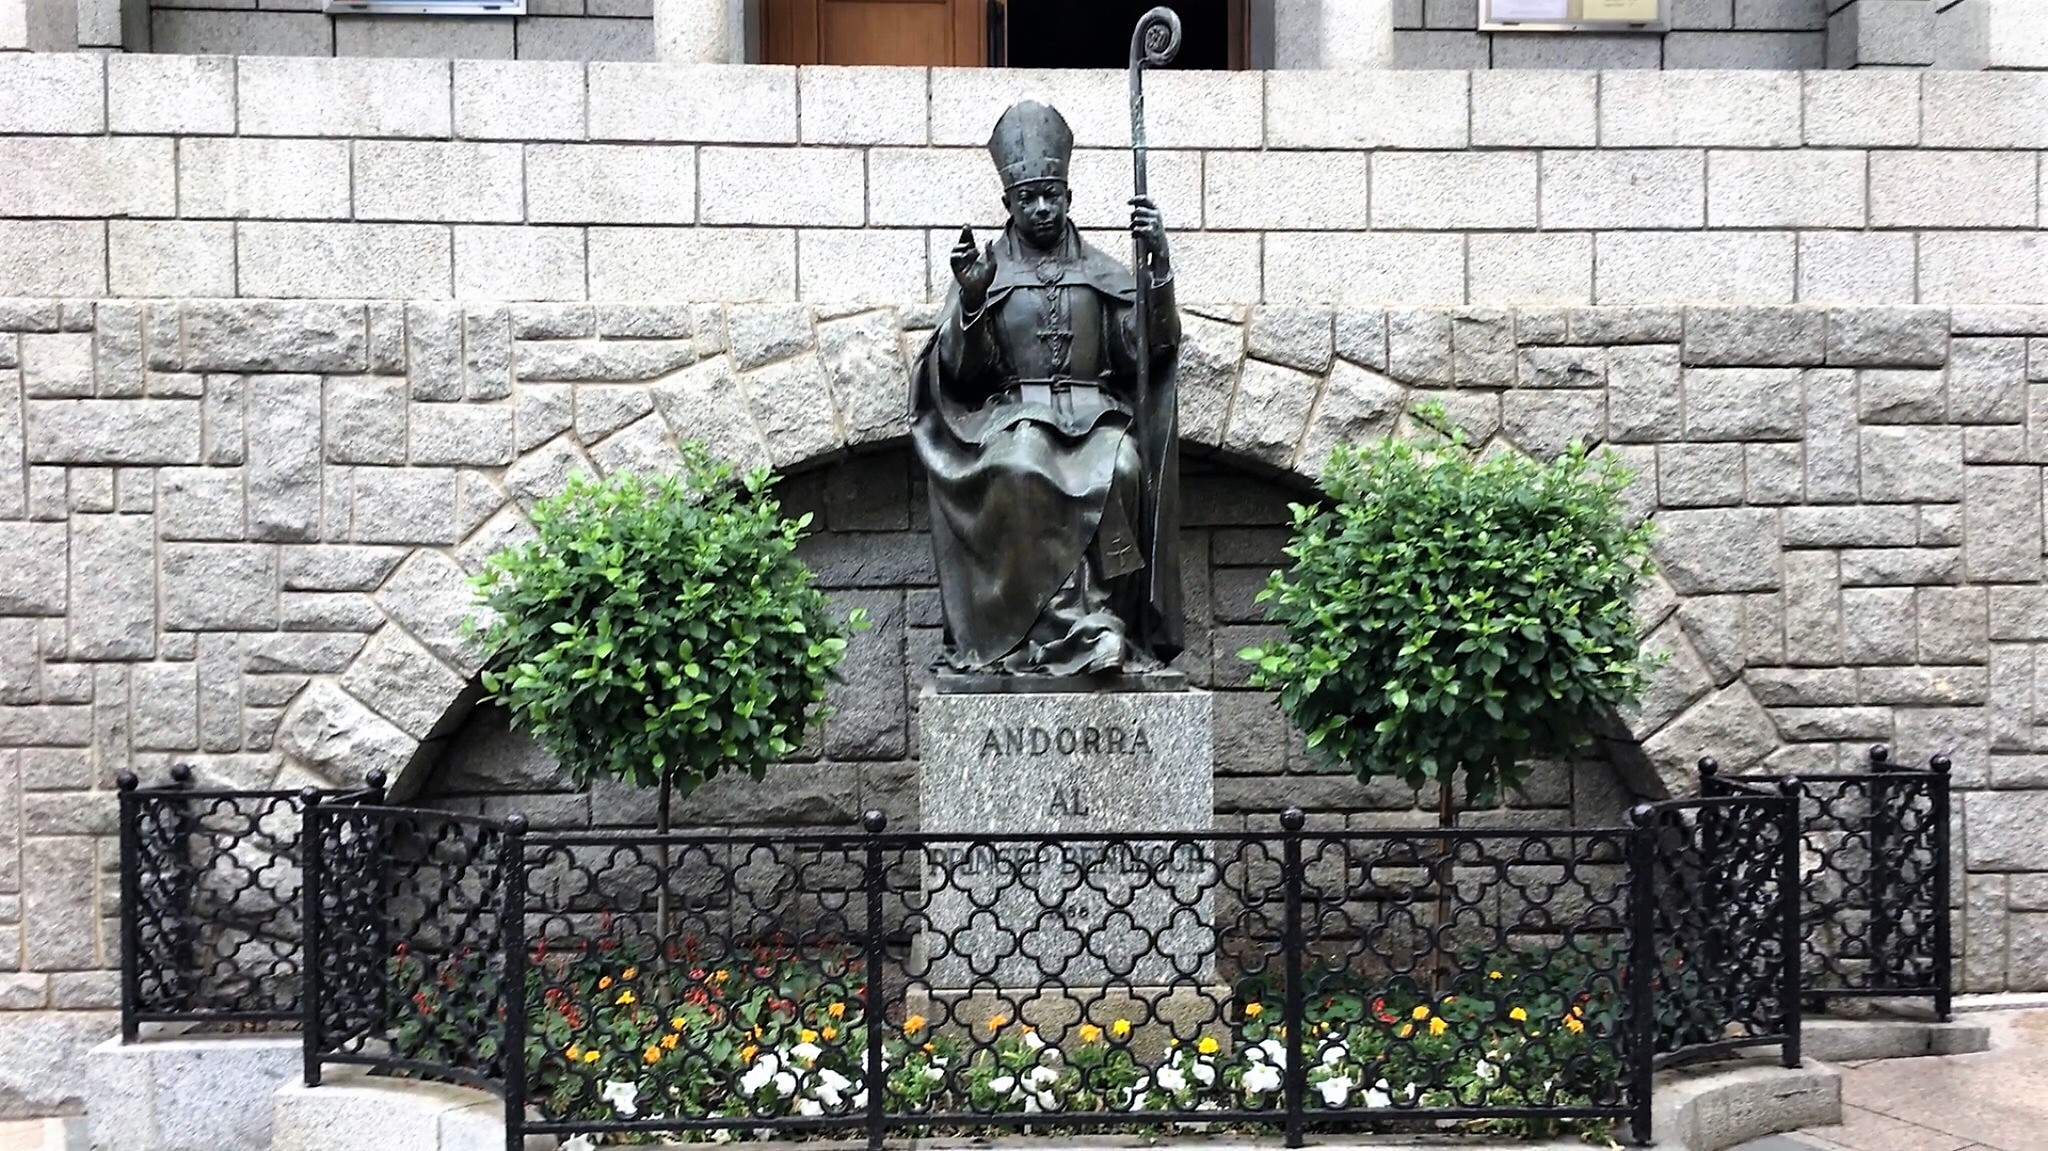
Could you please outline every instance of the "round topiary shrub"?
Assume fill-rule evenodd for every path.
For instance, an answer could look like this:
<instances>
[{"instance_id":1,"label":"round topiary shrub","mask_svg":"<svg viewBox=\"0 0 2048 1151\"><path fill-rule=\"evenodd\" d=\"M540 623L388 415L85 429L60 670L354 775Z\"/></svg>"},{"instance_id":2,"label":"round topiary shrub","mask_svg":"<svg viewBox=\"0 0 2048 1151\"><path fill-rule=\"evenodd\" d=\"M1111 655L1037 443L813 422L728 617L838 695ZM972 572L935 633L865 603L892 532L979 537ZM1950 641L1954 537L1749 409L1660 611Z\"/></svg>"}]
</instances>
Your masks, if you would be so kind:
<instances>
[{"instance_id":1,"label":"round topiary shrub","mask_svg":"<svg viewBox=\"0 0 2048 1151\"><path fill-rule=\"evenodd\" d=\"M648 478L623 472L599 481L576 475L560 495L541 501L531 511L535 538L491 557L476 584L496 618L483 631L494 658L482 677L485 691L508 710L512 722L551 752L579 785L609 777L637 786L667 784L683 795L729 769L760 778L769 763L792 754L827 713L824 701L852 631L867 625L862 611L835 620L809 568L794 554L811 517L784 518L765 468L740 477L697 444L687 444L680 474Z\"/></svg>"},{"instance_id":2,"label":"round topiary shrub","mask_svg":"<svg viewBox=\"0 0 2048 1151\"><path fill-rule=\"evenodd\" d=\"M1471 801L1486 805L1527 776L1527 759L1567 755L1586 746L1604 715L1637 699L1645 683L1633 596L1648 573L1650 525L1628 523L1621 496L1631 477L1610 453L1591 454L1577 443L1548 463L1505 450L1480 453L1436 411L1417 413L1431 435L1339 447L1321 478L1322 504L1295 506L1290 572L1275 572L1259 597L1286 638L1239 654L1254 663L1253 685L1278 691L1282 708L1313 747L1366 780L1392 774L1413 788L1439 783L1444 821L1451 822L1449 796L1461 771Z\"/></svg>"}]
</instances>

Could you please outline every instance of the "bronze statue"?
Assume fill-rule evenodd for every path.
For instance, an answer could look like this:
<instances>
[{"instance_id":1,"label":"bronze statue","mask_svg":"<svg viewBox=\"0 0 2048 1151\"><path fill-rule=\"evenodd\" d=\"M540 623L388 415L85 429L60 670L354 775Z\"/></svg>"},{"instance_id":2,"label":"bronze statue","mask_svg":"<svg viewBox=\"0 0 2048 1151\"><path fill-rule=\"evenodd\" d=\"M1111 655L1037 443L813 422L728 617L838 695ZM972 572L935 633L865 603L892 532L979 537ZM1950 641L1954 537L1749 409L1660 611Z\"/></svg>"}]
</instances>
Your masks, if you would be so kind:
<instances>
[{"instance_id":1,"label":"bronze statue","mask_svg":"<svg viewBox=\"0 0 2048 1151\"><path fill-rule=\"evenodd\" d=\"M1181 335L1168 245L1160 213L1143 188L1141 131L1138 194L1130 200L1137 275L1083 240L1069 219L1072 134L1057 110L1026 101L1004 112L989 143L1010 218L999 238L981 247L965 228L950 258L955 281L944 315L916 365L912 382L913 439L929 480L932 531L945 623L944 671L1021 676L1132 675L1158 671L1181 651L1184 635L1178 557L1177 358Z\"/></svg>"}]
</instances>

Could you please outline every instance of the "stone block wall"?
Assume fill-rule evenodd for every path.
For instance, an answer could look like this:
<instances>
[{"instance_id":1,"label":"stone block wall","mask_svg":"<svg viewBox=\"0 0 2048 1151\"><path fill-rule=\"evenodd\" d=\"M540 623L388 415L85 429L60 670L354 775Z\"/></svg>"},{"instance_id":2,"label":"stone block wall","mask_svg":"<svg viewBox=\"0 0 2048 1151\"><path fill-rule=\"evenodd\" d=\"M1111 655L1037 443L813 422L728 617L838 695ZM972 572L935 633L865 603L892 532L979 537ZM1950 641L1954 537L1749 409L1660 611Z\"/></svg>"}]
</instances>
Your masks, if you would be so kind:
<instances>
[{"instance_id":1,"label":"stone block wall","mask_svg":"<svg viewBox=\"0 0 2048 1151\"><path fill-rule=\"evenodd\" d=\"M211 782L294 786L382 767L419 786L565 821L631 815L636 797L563 796L465 706L479 654L462 637L467 572L525 529L525 507L576 468L665 467L679 433L792 473L792 501L823 507L825 530L808 548L837 590L885 620L858 648L841 715L763 815L802 823L874 801L901 813L916 740L909 685L932 638L928 562L903 443L906 358L933 322L952 236L999 218L982 139L1004 103L1030 93L1063 105L1076 127L1079 220L1110 243L1127 170L1121 76L556 63L0 54L0 599L0 1052L0 1116L74 1106L71 1060L108 1027L114 995L113 774L190 762ZM1615 445L1638 471L1637 508L1659 521L1662 578L1643 606L1652 646L1673 655L1610 768L1552 769L1504 820L1576 818L1684 784L1697 755L1807 772L1850 764L1871 741L1958 762L1958 944L1970 990L2048 987L2048 707L2042 486L2048 446L2048 260L2038 176L2048 137L2048 75L1912 73L1412 73L1161 76L1152 90L1155 183L1171 223L1187 327L1184 422L1201 641L1188 663L1222 692L1218 791L1226 819L1303 801L1329 820L1400 820L1411 799L1310 772L1228 658L1259 626L1245 600L1272 559L1276 507L1340 440L1382 433L1418 395L1442 399L1480 433L1541 453L1577 437ZM478 796L491 762L527 772L518 801Z\"/></svg>"},{"instance_id":2,"label":"stone block wall","mask_svg":"<svg viewBox=\"0 0 2048 1151\"><path fill-rule=\"evenodd\" d=\"M149 11L149 41L135 50L164 54L342 57L403 57L482 60L645 61L656 58L651 0L530 0L526 17L422 16L391 14L324 14L315 0L155 0Z\"/></svg>"},{"instance_id":3,"label":"stone block wall","mask_svg":"<svg viewBox=\"0 0 2048 1151\"><path fill-rule=\"evenodd\" d=\"M1001 219L983 143L1000 108L1025 93L1051 98L1074 117L1078 222L1118 251L1128 129L1120 74L455 61L113 56L15 54L0 62L0 293L64 296L545 299L897 300L933 297L947 282L945 255L963 222L986 230ZM1189 296L1211 302L1485 304L2041 302L2048 299L2048 249L2040 243L2039 163L2048 139L2048 73L1592 72L1162 74L1152 84L1152 174Z\"/></svg>"}]
</instances>

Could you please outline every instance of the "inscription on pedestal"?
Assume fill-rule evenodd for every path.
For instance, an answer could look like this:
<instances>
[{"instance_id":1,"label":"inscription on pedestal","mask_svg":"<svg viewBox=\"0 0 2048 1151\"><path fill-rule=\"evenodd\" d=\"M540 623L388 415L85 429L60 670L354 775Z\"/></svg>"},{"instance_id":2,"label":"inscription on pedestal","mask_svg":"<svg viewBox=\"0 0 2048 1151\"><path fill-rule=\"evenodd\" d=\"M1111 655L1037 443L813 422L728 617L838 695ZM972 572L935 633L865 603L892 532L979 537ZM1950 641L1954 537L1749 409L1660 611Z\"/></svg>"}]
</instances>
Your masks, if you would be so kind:
<instances>
[{"instance_id":1,"label":"inscription on pedestal","mask_svg":"<svg viewBox=\"0 0 2048 1151\"><path fill-rule=\"evenodd\" d=\"M1094 841L1085 836L1132 831L1203 834L1213 827L1210 696L1205 692L1079 693L945 695L928 691L921 700L921 828L929 834L962 837L935 847L926 862L927 921L919 946L933 987L1132 984L1155 985L1204 980L1213 975L1213 851L1201 838ZM1021 841L971 843L972 836L1028 837Z\"/></svg>"}]
</instances>

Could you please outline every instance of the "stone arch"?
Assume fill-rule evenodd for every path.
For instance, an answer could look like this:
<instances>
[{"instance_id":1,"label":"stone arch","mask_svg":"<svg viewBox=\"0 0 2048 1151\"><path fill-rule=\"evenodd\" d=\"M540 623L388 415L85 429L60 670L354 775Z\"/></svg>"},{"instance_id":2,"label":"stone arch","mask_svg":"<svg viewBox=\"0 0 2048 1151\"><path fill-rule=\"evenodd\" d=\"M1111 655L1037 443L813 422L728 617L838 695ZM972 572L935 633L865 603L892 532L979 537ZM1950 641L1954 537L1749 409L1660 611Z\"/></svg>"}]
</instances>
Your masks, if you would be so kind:
<instances>
[{"instance_id":1,"label":"stone arch","mask_svg":"<svg viewBox=\"0 0 2048 1151\"><path fill-rule=\"evenodd\" d=\"M802 304L679 308L570 306L512 316L503 307L444 316L463 331L502 323L511 335L504 392L516 413L516 451L508 463L463 472L457 543L411 548L370 594L384 618L340 671L311 678L290 703L276 736L283 777L343 781L382 768L400 799L417 787L436 744L458 725L477 696L474 680L484 655L462 625L473 604L468 579L492 551L530 535L525 509L562 486L574 471L661 470L674 464L679 439L701 439L725 457L793 472L904 443L909 364L936 319L933 305L841 309ZM1435 314L1277 307L1188 308L1181 374L1183 446L1307 486L1332 446L1393 429L1419 390L1427 389L1481 440L1496 438L1533 451L1556 450L1549 428L1505 426L1498 388L1445 389L1461 370L1514 365L1513 317L1505 313ZM1727 620L1687 617L1671 585L1659 577L1643 605L1650 649L1668 654L1639 715L1617 722L1608 755L1637 794L1659 795L1689 788L1692 760L1708 751L1744 767L1777 746L1770 720L1740 680L1740 620L1731 646ZM1447 358L1408 362L1402 325L1442 324ZM414 363L413 407L425 403Z\"/></svg>"}]
</instances>

